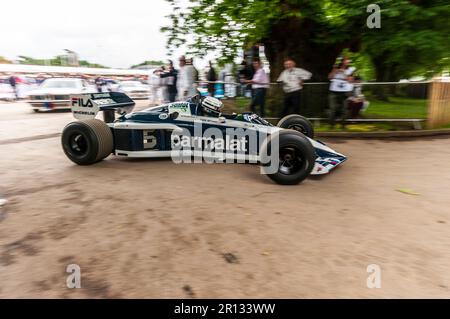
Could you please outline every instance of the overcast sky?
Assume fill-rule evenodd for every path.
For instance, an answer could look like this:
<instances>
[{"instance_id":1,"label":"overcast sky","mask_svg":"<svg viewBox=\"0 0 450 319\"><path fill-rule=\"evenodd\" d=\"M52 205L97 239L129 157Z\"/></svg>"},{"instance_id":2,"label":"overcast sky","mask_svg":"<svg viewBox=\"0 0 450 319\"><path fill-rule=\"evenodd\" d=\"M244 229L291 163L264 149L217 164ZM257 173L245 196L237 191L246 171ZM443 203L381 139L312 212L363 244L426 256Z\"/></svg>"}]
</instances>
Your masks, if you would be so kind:
<instances>
[{"instance_id":1,"label":"overcast sky","mask_svg":"<svg viewBox=\"0 0 450 319\"><path fill-rule=\"evenodd\" d=\"M159 31L160 27L167 24L169 20L164 17L170 13L170 5L164 0L2 0L0 6L2 14L0 20L0 55L13 60L19 55L24 55L39 58L50 58L63 53L63 49L70 49L76 51L81 59L111 67L125 68L146 60L163 60L168 59L165 36Z\"/></svg>"}]
</instances>

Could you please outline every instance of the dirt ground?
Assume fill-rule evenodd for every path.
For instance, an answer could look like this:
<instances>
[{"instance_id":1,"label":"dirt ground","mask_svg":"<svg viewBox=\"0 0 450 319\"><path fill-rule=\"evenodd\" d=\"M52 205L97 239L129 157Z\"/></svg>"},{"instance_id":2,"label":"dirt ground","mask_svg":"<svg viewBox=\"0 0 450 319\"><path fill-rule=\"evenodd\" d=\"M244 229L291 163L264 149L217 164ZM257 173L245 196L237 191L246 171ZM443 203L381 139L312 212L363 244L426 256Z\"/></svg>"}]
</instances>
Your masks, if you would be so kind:
<instances>
[{"instance_id":1,"label":"dirt ground","mask_svg":"<svg viewBox=\"0 0 450 319\"><path fill-rule=\"evenodd\" d=\"M111 156L97 165L86 167L76 166L66 158L61 149L58 133L72 118L69 113L34 114L25 103L0 103L0 197L8 201L0 209L0 297L65 298L93 297L152 298L234 298L399 297L450 297L450 170L448 166L450 155L450 139L402 140L349 140L327 139L326 143L349 157L347 162L327 176L309 179L297 186L279 186L259 174L259 167L234 164L174 164L171 160L124 159ZM66 288L66 266L77 263L81 269L81 289ZM377 264L381 270L381 288L369 289L366 284L369 264ZM412 189L417 195L398 192L403 188Z\"/></svg>"}]
</instances>

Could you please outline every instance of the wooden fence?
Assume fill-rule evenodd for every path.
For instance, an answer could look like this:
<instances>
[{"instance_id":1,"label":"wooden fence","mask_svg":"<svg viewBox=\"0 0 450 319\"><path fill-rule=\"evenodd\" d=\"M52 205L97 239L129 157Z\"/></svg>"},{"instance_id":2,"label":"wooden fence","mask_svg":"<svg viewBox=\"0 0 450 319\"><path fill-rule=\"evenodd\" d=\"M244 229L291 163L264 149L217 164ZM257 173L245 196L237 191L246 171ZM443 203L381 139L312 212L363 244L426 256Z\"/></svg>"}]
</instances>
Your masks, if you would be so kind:
<instances>
[{"instance_id":1,"label":"wooden fence","mask_svg":"<svg viewBox=\"0 0 450 319\"><path fill-rule=\"evenodd\" d=\"M428 117L428 128L436 128L450 123L450 81L447 79L435 79L431 85L431 89L429 94Z\"/></svg>"}]
</instances>

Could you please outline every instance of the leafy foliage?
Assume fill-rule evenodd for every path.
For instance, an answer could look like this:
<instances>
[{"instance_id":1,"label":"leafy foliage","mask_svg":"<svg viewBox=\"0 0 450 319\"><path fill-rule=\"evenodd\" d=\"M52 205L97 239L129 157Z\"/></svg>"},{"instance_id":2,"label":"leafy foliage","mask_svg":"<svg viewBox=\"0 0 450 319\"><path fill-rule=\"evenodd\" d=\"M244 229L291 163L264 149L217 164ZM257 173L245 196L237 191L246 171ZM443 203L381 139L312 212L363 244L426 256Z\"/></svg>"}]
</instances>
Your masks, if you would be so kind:
<instances>
[{"instance_id":1,"label":"leafy foliage","mask_svg":"<svg viewBox=\"0 0 450 319\"><path fill-rule=\"evenodd\" d=\"M232 60L247 45L259 42L264 44L278 42L282 44L276 48L284 54L292 54L292 43L279 39L288 38L305 52L311 50L310 57L324 55L334 47L338 53L345 47L354 52L359 50L364 57L367 69L373 65L377 70L376 75L391 79L418 74L431 75L449 66L450 6L447 0L380 0L376 2L381 8L381 29L369 29L366 25L366 20L369 15L366 8L374 0L325 0L321 1L301 0L191 0L184 8L178 0L167 0L172 6L172 12L169 16L171 24L161 29L168 34L168 48L172 50L182 45L188 45L189 53L201 56L213 50L219 50L222 60ZM298 37L303 37L304 43L300 43ZM330 59L323 59L328 64ZM366 74L371 74L369 69Z\"/></svg>"},{"instance_id":2,"label":"leafy foliage","mask_svg":"<svg viewBox=\"0 0 450 319\"><path fill-rule=\"evenodd\" d=\"M167 0L173 5L173 12L169 17L172 22L171 26L163 27L161 31L169 33L168 42L169 48L174 48L187 43L188 34L190 37L188 44L192 54L203 55L211 50L219 50L225 58L233 59L237 51L243 47L245 43L255 42L264 37L271 25L271 21L280 16L280 8L276 5L279 1L245 0L241 1L229 0L218 1L206 0L191 1L191 5L183 10L175 0Z\"/></svg>"},{"instance_id":3,"label":"leafy foliage","mask_svg":"<svg viewBox=\"0 0 450 319\"><path fill-rule=\"evenodd\" d=\"M363 32L362 37L362 51L368 54L378 70L377 80L396 80L416 75L431 77L446 68L450 68L450 5L448 1L410 1L400 0L398 1L384 1L381 5L382 9L381 13L382 21L381 29L371 32Z\"/></svg>"}]
</instances>

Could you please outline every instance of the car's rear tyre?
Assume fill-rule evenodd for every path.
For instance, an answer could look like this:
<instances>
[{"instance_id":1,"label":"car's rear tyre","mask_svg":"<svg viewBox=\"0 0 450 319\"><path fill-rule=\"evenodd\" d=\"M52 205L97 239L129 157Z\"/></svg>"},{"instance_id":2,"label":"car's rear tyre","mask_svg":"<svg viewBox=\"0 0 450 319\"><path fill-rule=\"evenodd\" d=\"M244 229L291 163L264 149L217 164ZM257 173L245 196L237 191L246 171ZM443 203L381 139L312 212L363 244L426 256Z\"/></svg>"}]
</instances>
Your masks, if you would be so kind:
<instances>
[{"instance_id":1,"label":"car's rear tyre","mask_svg":"<svg viewBox=\"0 0 450 319\"><path fill-rule=\"evenodd\" d=\"M263 168L268 177L279 184L286 185L294 185L299 183L309 176L314 167L316 156L315 150L311 143L302 133L292 130L283 130L269 136L267 141L263 145L261 151L261 159ZM272 155L272 144L278 139L279 146L277 154ZM278 159L278 163L274 163L274 159ZM275 165L279 166L271 168Z\"/></svg>"},{"instance_id":2,"label":"car's rear tyre","mask_svg":"<svg viewBox=\"0 0 450 319\"><path fill-rule=\"evenodd\" d=\"M283 128L288 129L292 129L300 132L306 136L310 138L314 138L314 129L312 123L306 118L300 115L296 114L292 114L284 117L278 122L277 126Z\"/></svg>"},{"instance_id":3,"label":"car's rear tyre","mask_svg":"<svg viewBox=\"0 0 450 319\"><path fill-rule=\"evenodd\" d=\"M36 113L39 113L40 110L38 109L34 109L32 110Z\"/></svg>"},{"instance_id":4,"label":"car's rear tyre","mask_svg":"<svg viewBox=\"0 0 450 319\"><path fill-rule=\"evenodd\" d=\"M97 162L107 157L112 153L114 144L112 130L103 122L96 119L89 119L70 123L64 128L61 140L63 149L67 157L76 164L83 165L89 165Z\"/></svg>"}]
</instances>

